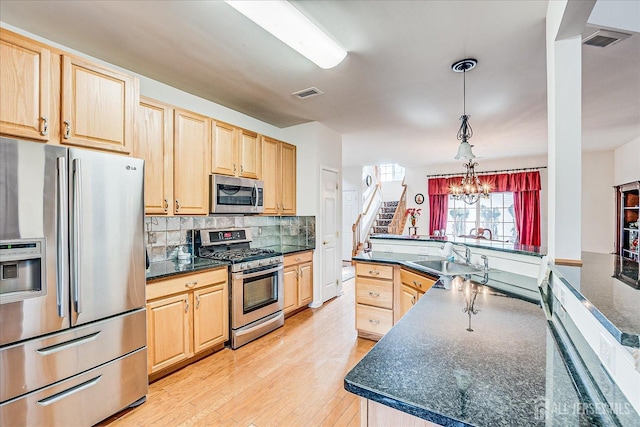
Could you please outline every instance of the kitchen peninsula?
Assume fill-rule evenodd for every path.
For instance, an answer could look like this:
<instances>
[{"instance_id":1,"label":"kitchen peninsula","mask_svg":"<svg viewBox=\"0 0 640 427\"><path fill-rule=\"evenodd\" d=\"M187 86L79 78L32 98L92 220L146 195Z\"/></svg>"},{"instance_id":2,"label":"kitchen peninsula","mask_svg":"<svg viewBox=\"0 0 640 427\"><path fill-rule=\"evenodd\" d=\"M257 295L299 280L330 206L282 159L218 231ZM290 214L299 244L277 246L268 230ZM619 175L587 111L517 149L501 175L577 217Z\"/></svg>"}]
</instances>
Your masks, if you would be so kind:
<instances>
[{"instance_id":1,"label":"kitchen peninsula","mask_svg":"<svg viewBox=\"0 0 640 427\"><path fill-rule=\"evenodd\" d=\"M536 275L523 257L535 257L540 265L543 258L540 248L491 248L485 243L477 246L468 245L473 251L472 260L475 265L479 249L489 254L489 270L454 279L451 283L446 280L436 283L401 317L368 354L345 376L345 389L361 397L362 425L410 423L414 425L638 425L637 394L622 379L604 372L599 359L582 330L582 322L572 320L572 308L566 309L568 297L558 290L561 285L571 282L576 293L580 287L570 273L553 266L550 273L544 268ZM375 239L372 252L359 254L354 259L358 264L384 266L433 276L434 272L411 262L420 259L436 259L442 242L426 239L406 246L392 243L416 241L399 237ZM640 334L633 320L640 295L636 292L621 310L626 312L626 321L611 320L624 331L625 345L632 343ZM594 277L593 270L602 267L600 254L586 254L581 276ZM497 269L497 265L508 266L507 257L516 258L525 273ZM632 355L639 349L625 346L623 352ZM612 333L612 341L623 346Z\"/></svg>"}]
</instances>

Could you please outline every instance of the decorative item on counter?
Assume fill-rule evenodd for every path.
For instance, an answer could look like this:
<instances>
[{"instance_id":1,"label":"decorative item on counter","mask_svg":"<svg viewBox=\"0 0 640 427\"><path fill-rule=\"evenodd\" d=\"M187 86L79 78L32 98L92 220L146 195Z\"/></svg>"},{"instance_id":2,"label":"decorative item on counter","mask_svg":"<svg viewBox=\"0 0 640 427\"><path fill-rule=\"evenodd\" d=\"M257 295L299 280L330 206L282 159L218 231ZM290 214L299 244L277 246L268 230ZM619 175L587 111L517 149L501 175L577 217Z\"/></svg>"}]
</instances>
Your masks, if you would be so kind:
<instances>
[{"instance_id":1,"label":"decorative item on counter","mask_svg":"<svg viewBox=\"0 0 640 427\"><path fill-rule=\"evenodd\" d=\"M406 215L408 215L411 223L414 228L416 226L416 222L419 217L421 214L421 209L419 208L408 208L406 211Z\"/></svg>"},{"instance_id":2,"label":"decorative item on counter","mask_svg":"<svg viewBox=\"0 0 640 427\"><path fill-rule=\"evenodd\" d=\"M177 256L179 264L180 263L189 263L191 260L191 255L189 252L185 252L183 247L181 246L178 251Z\"/></svg>"}]
</instances>

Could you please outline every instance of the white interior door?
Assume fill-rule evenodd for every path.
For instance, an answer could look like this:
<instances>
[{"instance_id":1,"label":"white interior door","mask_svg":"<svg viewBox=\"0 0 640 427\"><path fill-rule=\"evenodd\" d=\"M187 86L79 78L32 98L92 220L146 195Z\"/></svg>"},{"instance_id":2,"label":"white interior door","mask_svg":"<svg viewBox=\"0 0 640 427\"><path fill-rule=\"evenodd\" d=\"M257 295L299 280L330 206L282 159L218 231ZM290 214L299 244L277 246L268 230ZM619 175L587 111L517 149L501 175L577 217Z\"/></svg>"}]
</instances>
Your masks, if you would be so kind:
<instances>
[{"instance_id":1,"label":"white interior door","mask_svg":"<svg viewBox=\"0 0 640 427\"><path fill-rule=\"evenodd\" d=\"M353 236L352 227L356 220L359 213L358 210L358 190L343 190L342 195L343 202L342 205L343 212L342 231L342 260L350 261L352 256Z\"/></svg>"},{"instance_id":2,"label":"white interior door","mask_svg":"<svg viewBox=\"0 0 640 427\"><path fill-rule=\"evenodd\" d=\"M323 168L321 181L322 189L322 210L323 214L322 223L322 282L323 286L322 291L322 298L323 302L335 297L338 295L339 287L339 266L341 262L338 250L338 225L337 220L338 208L337 204L338 200L338 171Z\"/></svg>"}]
</instances>

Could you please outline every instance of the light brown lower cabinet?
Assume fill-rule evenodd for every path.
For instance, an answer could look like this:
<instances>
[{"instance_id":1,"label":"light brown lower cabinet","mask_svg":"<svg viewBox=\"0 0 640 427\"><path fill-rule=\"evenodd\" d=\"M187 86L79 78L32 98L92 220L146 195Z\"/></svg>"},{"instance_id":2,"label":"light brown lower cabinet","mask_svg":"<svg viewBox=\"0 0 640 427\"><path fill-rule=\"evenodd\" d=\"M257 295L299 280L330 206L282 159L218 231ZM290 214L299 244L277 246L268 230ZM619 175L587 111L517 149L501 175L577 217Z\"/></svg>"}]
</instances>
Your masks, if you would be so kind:
<instances>
[{"instance_id":1,"label":"light brown lower cabinet","mask_svg":"<svg viewBox=\"0 0 640 427\"><path fill-rule=\"evenodd\" d=\"M391 328L435 283L436 279L426 274L421 274L396 266L362 262L355 265L356 275L356 328L360 337L377 340L387 333Z\"/></svg>"},{"instance_id":2,"label":"light brown lower cabinet","mask_svg":"<svg viewBox=\"0 0 640 427\"><path fill-rule=\"evenodd\" d=\"M428 276L422 275L401 267L400 274L399 301L397 313L394 313L395 321L398 321L410 308L414 306L421 297L432 287L436 280Z\"/></svg>"},{"instance_id":3,"label":"light brown lower cabinet","mask_svg":"<svg viewBox=\"0 0 640 427\"><path fill-rule=\"evenodd\" d=\"M304 252L288 255L284 257L284 311L285 315L289 315L307 307L313 301L313 251Z\"/></svg>"},{"instance_id":4,"label":"light brown lower cabinet","mask_svg":"<svg viewBox=\"0 0 640 427\"><path fill-rule=\"evenodd\" d=\"M228 290L227 269L225 267L214 270L154 281L147 284L147 323L148 371L149 375L177 366L203 352L215 348L218 344L221 348L228 339Z\"/></svg>"},{"instance_id":5,"label":"light brown lower cabinet","mask_svg":"<svg viewBox=\"0 0 640 427\"><path fill-rule=\"evenodd\" d=\"M360 423L361 427L376 426L400 426L423 427L434 427L439 425L384 405L374 401L361 397L360 400Z\"/></svg>"},{"instance_id":6,"label":"light brown lower cabinet","mask_svg":"<svg viewBox=\"0 0 640 427\"><path fill-rule=\"evenodd\" d=\"M356 263L355 267L356 273L356 328L360 337L378 340L391 329L394 323L394 266L369 263Z\"/></svg>"}]
</instances>

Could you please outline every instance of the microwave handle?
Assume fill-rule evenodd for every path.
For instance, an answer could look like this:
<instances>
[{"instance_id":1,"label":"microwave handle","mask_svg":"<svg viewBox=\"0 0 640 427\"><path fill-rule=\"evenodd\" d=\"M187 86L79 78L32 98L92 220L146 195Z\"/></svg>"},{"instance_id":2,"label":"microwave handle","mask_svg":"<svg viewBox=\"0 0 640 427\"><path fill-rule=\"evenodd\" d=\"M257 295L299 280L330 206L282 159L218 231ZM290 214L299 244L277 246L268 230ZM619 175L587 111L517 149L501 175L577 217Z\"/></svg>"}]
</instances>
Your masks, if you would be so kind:
<instances>
[{"instance_id":1,"label":"microwave handle","mask_svg":"<svg viewBox=\"0 0 640 427\"><path fill-rule=\"evenodd\" d=\"M256 183L254 183L252 192L253 206L256 207L258 206L259 199L258 194L258 188Z\"/></svg>"}]
</instances>

